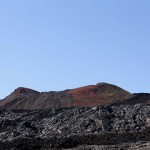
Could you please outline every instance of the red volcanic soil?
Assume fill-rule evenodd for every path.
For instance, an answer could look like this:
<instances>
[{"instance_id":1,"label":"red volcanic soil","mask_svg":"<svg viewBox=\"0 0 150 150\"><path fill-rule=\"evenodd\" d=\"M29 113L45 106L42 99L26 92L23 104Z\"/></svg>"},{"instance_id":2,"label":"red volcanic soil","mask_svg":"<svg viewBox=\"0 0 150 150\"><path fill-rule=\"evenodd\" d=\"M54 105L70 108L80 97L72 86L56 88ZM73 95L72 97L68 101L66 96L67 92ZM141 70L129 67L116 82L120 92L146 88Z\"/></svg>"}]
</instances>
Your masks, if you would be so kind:
<instances>
[{"instance_id":1,"label":"red volcanic soil","mask_svg":"<svg viewBox=\"0 0 150 150\"><path fill-rule=\"evenodd\" d=\"M100 102L101 104L104 98L103 99L102 95L97 94L98 87L93 85L89 85L91 86L80 87L80 88L73 89L67 92L67 93L71 95L74 100L73 104L71 105L76 106L91 106L98 105Z\"/></svg>"},{"instance_id":2,"label":"red volcanic soil","mask_svg":"<svg viewBox=\"0 0 150 150\"><path fill-rule=\"evenodd\" d=\"M71 95L74 101L72 105L75 106L91 106L104 105L108 105L121 101L123 101L129 98L131 95L130 93L114 85L109 84L105 83L99 83L95 85L91 85L78 88L70 90L67 93Z\"/></svg>"}]
</instances>

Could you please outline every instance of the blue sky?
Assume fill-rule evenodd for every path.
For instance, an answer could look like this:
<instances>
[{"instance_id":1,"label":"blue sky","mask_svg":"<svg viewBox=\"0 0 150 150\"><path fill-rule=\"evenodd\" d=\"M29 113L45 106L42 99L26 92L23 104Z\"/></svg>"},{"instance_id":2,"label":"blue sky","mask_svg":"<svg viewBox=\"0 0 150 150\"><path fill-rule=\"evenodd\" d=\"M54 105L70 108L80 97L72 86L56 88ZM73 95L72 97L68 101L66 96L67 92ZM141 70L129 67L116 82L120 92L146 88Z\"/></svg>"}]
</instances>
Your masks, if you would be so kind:
<instances>
[{"instance_id":1,"label":"blue sky","mask_svg":"<svg viewBox=\"0 0 150 150\"><path fill-rule=\"evenodd\" d=\"M116 0L36 0L0 0L0 98L3 98L16 88L22 86L41 91L60 90L77 87L90 84L95 84L99 82L106 82L115 84L131 92L150 92L150 71L149 67L150 63L150 0L126 0L122 1Z\"/></svg>"}]
</instances>

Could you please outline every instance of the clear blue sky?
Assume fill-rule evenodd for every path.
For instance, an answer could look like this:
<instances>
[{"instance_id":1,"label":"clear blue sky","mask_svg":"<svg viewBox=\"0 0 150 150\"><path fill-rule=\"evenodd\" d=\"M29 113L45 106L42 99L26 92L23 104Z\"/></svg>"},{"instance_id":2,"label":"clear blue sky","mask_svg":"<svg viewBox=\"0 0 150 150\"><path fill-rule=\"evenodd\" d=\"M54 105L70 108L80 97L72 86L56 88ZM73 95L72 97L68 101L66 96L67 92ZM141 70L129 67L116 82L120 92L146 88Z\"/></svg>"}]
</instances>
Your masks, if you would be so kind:
<instances>
[{"instance_id":1,"label":"clear blue sky","mask_svg":"<svg viewBox=\"0 0 150 150\"><path fill-rule=\"evenodd\" d=\"M90 84L95 84L99 82L108 82L119 86L131 92L150 92L150 0L90 0L0 0L0 98L3 98L16 88L22 86L41 91L60 90L77 87Z\"/></svg>"}]
</instances>

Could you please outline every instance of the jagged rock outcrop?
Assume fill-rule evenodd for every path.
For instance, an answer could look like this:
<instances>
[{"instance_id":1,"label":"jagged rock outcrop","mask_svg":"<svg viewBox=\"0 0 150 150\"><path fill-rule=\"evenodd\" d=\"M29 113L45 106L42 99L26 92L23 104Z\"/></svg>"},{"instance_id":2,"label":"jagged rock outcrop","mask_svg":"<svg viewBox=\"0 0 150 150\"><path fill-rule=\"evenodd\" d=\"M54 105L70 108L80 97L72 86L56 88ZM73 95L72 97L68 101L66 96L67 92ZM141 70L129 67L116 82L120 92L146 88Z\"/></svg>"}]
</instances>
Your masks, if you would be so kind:
<instances>
[{"instance_id":1,"label":"jagged rock outcrop","mask_svg":"<svg viewBox=\"0 0 150 150\"><path fill-rule=\"evenodd\" d=\"M92 150L101 149L115 149L120 148L125 149L138 148L142 148L142 146L148 149L150 148L150 105L137 104L135 105L121 105L103 106L88 108L90 107L75 108L71 108L39 110L4 110L0 110L0 149L11 149L20 150L29 149L27 150L36 149L46 150L55 149L78 149L94 149Z\"/></svg>"},{"instance_id":2,"label":"jagged rock outcrop","mask_svg":"<svg viewBox=\"0 0 150 150\"><path fill-rule=\"evenodd\" d=\"M133 97L134 96L130 93L114 85L113 85L106 83L99 83L95 85L86 86L74 89L67 90L58 92L53 91L49 92L40 92L25 88L22 87L17 89L7 97L0 101L0 107L6 109L45 109L54 108L75 107L90 107L102 105L110 105L116 103L124 102Z\"/></svg>"}]
</instances>

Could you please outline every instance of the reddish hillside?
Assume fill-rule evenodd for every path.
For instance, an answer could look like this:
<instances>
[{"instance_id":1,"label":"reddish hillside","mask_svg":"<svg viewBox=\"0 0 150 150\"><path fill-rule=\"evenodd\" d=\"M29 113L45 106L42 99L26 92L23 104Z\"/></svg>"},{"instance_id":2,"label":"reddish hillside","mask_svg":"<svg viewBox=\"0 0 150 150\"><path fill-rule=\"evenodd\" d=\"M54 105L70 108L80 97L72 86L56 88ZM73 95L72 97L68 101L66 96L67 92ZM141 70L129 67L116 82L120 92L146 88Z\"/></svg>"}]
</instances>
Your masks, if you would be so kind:
<instances>
[{"instance_id":1,"label":"reddish hillside","mask_svg":"<svg viewBox=\"0 0 150 150\"><path fill-rule=\"evenodd\" d=\"M105 83L97 83L99 84L87 86L74 89L73 89L67 92L72 96L73 100L73 106L91 106L104 105L108 105L119 102L129 99L131 96L132 95L128 92L114 85L109 84Z\"/></svg>"},{"instance_id":2,"label":"reddish hillside","mask_svg":"<svg viewBox=\"0 0 150 150\"><path fill-rule=\"evenodd\" d=\"M134 101L136 104L136 99L134 95L114 85L113 85L106 83L97 83L99 84L86 86L74 89L67 90L58 92L53 91L49 92L40 92L25 88L22 87L17 89L8 96L2 100L0 102L0 106L1 108L12 109L47 109L51 108L72 107L91 107L101 105L109 105L117 103L126 103L130 102L130 100Z\"/></svg>"}]
</instances>

